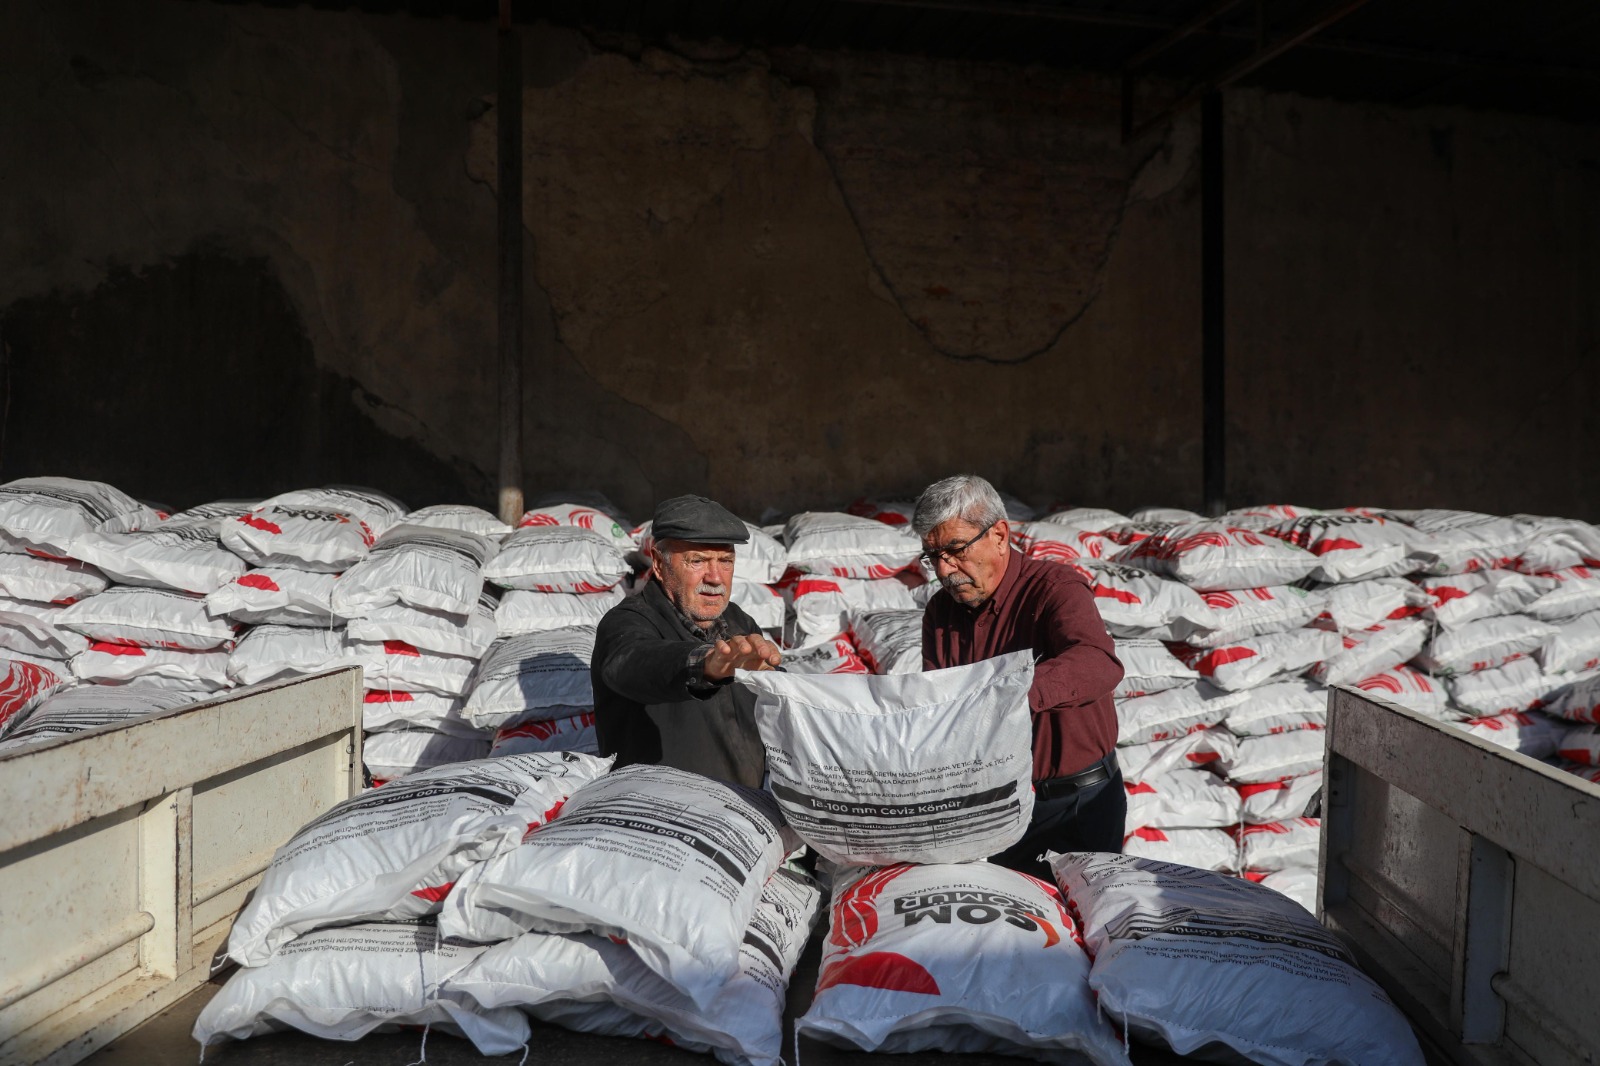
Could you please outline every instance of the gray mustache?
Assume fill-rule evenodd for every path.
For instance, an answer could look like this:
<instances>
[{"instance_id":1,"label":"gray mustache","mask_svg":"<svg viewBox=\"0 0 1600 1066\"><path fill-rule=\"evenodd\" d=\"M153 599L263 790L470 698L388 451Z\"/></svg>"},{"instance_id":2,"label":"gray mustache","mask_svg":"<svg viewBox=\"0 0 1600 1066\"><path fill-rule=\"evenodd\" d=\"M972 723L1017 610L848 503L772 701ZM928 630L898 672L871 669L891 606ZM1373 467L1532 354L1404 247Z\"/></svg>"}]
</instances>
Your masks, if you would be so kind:
<instances>
[{"instance_id":1,"label":"gray mustache","mask_svg":"<svg viewBox=\"0 0 1600 1066\"><path fill-rule=\"evenodd\" d=\"M727 591L727 586L722 584L715 584L701 583L696 590L698 594L719 595L724 595Z\"/></svg>"},{"instance_id":2,"label":"gray mustache","mask_svg":"<svg viewBox=\"0 0 1600 1066\"><path fill-rule=\"evenodd\" d=\"M940 579L943 586L946 590L952 590L957 588L975 584L973 579L963 574L953 573Z\"/></svg>"}]
</instances>

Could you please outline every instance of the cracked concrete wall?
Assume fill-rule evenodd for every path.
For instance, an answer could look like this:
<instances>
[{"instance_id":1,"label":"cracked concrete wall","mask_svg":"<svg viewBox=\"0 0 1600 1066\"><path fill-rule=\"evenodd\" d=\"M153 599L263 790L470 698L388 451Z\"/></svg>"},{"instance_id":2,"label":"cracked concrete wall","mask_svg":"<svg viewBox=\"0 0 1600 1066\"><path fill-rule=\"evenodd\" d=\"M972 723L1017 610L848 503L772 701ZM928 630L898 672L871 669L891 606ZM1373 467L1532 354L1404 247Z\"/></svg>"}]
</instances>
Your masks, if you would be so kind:
<instances>
[{"instance_id":1,"label":"cracked concrete wall","mask_svg":"<svg viewBox=\"0 0 1600 1066\"><path fill-rule=\"evenodd\" d=\"M1035 501L1199 504L1197 140L1192 118L1139 145L1118 143L1114 86L1088 75L899 57L683 44L671 52L547 29L525 32L526 488L599 487L636 515L673 492L708 492L744 512L835 505L862 491L910 492L952 469L976 469ZM416 501L491 499L495 458L494 33L454 22L150 0L39 2L0 10L0 314L8 403L0 476L53 472L102 477L175 503L325 480L374 483ZM1491 116L1411 113L1240 93L1230 103L1230 466L1235 498L1452 504L1587 513L1579 455L1592 436L1592 385L1564 380L1595 348L1595 154L1587 131ZM1535 433L1496 414L1492 377L1516 337L1555 370L1537 395L1548 428ZM1483 395L1475 427L1428 396Z\"/></svg>"}]
</instances>

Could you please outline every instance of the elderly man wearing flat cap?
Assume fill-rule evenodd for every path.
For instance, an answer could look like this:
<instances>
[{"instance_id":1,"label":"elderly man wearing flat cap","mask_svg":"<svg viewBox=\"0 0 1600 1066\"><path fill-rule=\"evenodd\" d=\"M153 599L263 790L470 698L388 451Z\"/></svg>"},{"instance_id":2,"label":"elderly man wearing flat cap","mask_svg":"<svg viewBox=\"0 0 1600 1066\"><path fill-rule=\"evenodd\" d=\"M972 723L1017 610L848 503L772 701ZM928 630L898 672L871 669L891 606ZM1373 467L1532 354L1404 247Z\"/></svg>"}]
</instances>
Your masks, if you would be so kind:
<instances>
[{"instance_id":1,"label":"elderly man wearing flat cap","mask_svg":"<svg viewBox=\"0 0 1600 1066\"><path fill-rule=\"evenodd\" d=\"M762 785L766 761L747 698L739 702L739 689L730 684L735 670L774 669L782 655L744 611L730 602L735 551L750 538L746 524L714 501L691 494L660 502L652 519L653 557L646 588L611 609L599 624L591 667L595 704L597 738L601 754L617 756L617 767L637 763L661 764L753 787Z\"/></svg>"}]
</instances>

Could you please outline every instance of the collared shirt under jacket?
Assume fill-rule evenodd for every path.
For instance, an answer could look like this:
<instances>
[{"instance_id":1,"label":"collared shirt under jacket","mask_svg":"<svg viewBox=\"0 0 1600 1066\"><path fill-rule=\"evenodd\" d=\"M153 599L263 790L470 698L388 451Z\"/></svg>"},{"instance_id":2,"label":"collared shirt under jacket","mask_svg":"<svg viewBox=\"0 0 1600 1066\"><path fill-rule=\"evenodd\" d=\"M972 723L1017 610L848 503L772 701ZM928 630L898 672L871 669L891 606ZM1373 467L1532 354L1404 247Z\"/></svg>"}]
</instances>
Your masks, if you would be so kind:
<instances>
[{"instance_id":1,"label":"collared shirt under jacket","mask_svg":"<svg viewBox=\"0 0 1600 1066\"><path fill-rule=\"evenodd\" d=\"M1029 701L1033 717L1034 779L1044 780L1085 770L1114 750L1118 729L1112 694L1124 673L1087 581L1070 566L1030 559L1012 550L1004 576L994 594L976 609L963 606L942 588L928 602L923 621L923 669L969 664L1014 651L1031 651L1036 661Z\"/></svg>"},{"instance_id":2,"label":"collared shirt under jacket","mask_svg":"<svg viewBox=\"0 0 1600 1066\"><path fill-rule=\"evenodd\" d=\"M618 767L638 763L661 764L753 787L761 787L765 769L764 753L753 718L753 696L730 681L705 681L698 665L709 639L693 632L656 580L650 580L642 591L610 609L598 626L591 668L598 745L602 755L616 754ZM760 627L740 608L730 603L721 618L720 634L730 636L757 634Z\"/></svg>"}]
</instances>

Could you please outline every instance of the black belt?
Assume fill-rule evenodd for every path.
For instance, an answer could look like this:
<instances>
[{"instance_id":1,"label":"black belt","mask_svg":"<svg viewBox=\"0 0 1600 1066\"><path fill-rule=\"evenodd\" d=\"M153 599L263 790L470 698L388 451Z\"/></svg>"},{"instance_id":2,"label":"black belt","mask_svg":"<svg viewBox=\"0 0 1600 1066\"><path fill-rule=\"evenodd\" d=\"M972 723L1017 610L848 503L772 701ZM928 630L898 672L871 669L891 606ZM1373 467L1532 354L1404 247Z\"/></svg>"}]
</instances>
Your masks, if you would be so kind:
<instances>
[{"instance_id":1,"label":"black belt","mask_svg":"<svg viewBox=\"0 0 1600 1066\"><path fill-rule=\"evenodd\" d=\"M1047 801L1067 797L1081 790L1109 781L1113 775L1107 763L1115 756L1109 756L1086 769L1071 775L1066 775L1034 783L1035 795L1036 800Z\"/></svg>"}]
</instances>

